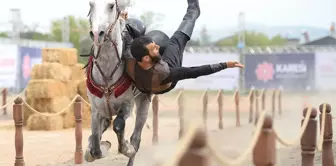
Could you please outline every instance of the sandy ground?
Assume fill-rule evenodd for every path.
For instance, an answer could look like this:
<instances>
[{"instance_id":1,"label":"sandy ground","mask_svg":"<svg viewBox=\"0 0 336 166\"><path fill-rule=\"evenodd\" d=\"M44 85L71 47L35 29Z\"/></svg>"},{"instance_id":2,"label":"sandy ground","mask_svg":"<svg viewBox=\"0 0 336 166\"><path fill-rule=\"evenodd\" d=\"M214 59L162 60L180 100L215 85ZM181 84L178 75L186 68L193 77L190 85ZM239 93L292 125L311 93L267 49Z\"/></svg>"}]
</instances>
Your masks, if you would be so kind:
<instances>
[{"instance_id":1,"label":"sandy ground","mask_svg":"<svg viewBox=\"0 0 336 166\"><path fill-rule=\"evenodd\" d=\"M216 146L218 151L223 155L233 159L238 156L249 146L249 142L252 136L254 125L247 124L247 99L242 97L241 109L242 113L241 118L242 127L235 127L235 119L233 97L229 95L225 96L224 103L225 103L223 123L224 121L224 130L217 129L218 120L215 93L210 93L211 106L209 107L208 128L209 141ZM26 166L64 166L73 165L73 157L75 148L74 129L55 131L50 132L44 131L28 131L24 130L24 157ZM161 159L168 160L175 150L179 127L178 124L177 108L174 103L175 94L169 94L159 98L164 102L160 105L159 124L159 145L153 147L151 143L152 133L150 129L144 128L142 136L141 146L136 158L135 166L150 166L157 160ZM282 137L292 140L296 137L300 129L300 121L302 117L302 106L306 95L300 94L284 94L283 99L283 112L281 116L277 116L274 123L276 129ZM6 166L13 165L15 156L13 123L11 114L7 116L0 116L0 155L0 166ZM81 164L87 166L100 166L106 165L125 166L127 162L127 158L117 153L117 147L115 134L111 128L103 134L103 140L107 140L112 143L112 147L109 151L107 157L103 159L97 160L92 163L87 163ZM301 157L300 146L292 147L285 147L277 143L277 165L286 166L295 166L300 165ZM187 99L186 108L186 118L191 119L201 120L201 103L199 98L202 93L189 93L186 98ZM323 102L328 102L333 105L333 101L335 96L323 94L317 95L308 95L307 101L316 107ZM132 132L134 119L130 118L127 122L126 134L128 139ZM83 148L85 151L87 144L87 139L90 134L90 130L86 128L83 132ZM253 165L250 156L242 165L246 166ZM316 165L321 165L320 153L316 153ZM147 121L151 127L152 114L150 113ZM270 97L266 102L267 109L271 109L270 102ZM215 160L211 160L213 166L220 166ZM11 107L7 109L11 113Z\"/></svg>"}]
</instances>

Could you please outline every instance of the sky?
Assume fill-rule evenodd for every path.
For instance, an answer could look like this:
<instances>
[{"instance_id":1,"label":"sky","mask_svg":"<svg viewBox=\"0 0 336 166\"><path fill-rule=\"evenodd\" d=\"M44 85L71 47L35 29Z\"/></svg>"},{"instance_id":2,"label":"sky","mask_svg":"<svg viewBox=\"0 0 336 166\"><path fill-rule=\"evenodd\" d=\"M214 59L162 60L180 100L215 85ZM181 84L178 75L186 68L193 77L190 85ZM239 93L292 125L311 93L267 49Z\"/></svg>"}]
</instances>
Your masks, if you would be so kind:
<instances>
[{"instance_id":1,"label":"sky","mask_svg":"<svg viewBox=\"0 0 336 166\"><path fill-rule=\"evenodd\" d=\"M336 20L336 0L229 0L200 0L201 11L201 16L197 22L196 29L198 29L205 24L210 29L221 27L238 27L238 12L245 12L245 20L250 23L262 24L268 26L310 26L328 28L331 22ZM28 25L38 23L42 31L48 31L50 24L50 20L60 18L66 15L74 15L77 17L86 17L89 9L89 0L10 0L0 5L0 30L12 28L9 22L11 18L10 8L19 8L21 11L21 16L24 23ZM165 19L163 21L165 25L164 29L176 29L186 11L187 4L186 0L133 0L133 6L128 8L129 14L139 15L143 12L148 11L152 11L161 13L165 15Z\"/></svg>"}]
</instances>

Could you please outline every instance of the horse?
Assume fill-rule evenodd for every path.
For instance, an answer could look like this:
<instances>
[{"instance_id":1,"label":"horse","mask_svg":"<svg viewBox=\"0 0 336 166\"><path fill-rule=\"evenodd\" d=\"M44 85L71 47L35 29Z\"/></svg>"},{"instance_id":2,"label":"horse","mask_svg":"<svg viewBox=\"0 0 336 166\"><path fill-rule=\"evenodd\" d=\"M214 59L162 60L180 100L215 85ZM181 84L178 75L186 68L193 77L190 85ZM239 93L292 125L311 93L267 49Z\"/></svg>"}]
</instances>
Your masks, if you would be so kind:
<instances>
[{"instance_id":1,"label":"horse","mask_svg":"<svg viewBox=\"0 0 336 166\"><path fill-rule=\"evenodd\" d=\"M144 93L139 92L131 79L125 71L125 60L122 59L123 44L122 33L125 28L126 21L119 17L121 12L130 5L130 0L90 0L90 9L88 14L90 26L90 36L93 42L86 72L87 72L87 94L91 107L91 134L89 137L89 143L84 156L85 160L89 162L105 157L102 152L101 148L107 147L108 150L111 146L111 143L107 141L101 141L102 135L109 127L113 120L113 129L116 134L118 141L118 152L128 157L129 159L127 166L133 166L135 156L139 148L141 140L141 134L145 123L146 123L151 96ZM136 115L135 126L129 142L125 140L125 122L133 109L135 103L136 107ZM111 118L116 115L114 120Z\"/></svg>"}]
</instances>

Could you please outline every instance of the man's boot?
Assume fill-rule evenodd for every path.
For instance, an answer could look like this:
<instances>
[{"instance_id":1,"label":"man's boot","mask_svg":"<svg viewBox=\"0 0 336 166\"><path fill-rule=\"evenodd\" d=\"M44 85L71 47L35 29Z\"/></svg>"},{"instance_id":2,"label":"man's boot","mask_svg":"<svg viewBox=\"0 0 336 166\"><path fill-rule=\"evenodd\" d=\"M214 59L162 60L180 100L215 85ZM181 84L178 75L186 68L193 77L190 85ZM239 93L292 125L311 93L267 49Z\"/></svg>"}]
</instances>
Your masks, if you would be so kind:
<instances>
[{"instance_id":1,"label":"man's boot","mask_svg":"<svg viewBox=\"0 0 336 166\"><path fill-rule=\"evenodd\" d=\"M178 31L180 31L187 35L190 39L191 38L195 24L196 21L200 15L201 11L200 10L199 4L199 0L187 0L188 4L187 12L186 13L178 29Z\"/></svg>"}]
</instances>

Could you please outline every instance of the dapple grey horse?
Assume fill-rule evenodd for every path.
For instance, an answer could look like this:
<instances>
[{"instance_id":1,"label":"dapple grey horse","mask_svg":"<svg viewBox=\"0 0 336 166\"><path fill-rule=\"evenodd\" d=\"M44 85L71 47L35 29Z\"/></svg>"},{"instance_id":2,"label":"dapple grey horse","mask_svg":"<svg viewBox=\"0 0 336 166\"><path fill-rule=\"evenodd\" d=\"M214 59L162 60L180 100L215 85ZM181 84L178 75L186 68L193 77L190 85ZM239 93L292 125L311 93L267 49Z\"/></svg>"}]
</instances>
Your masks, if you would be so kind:
<instances>
[{"instance_id":1,"label":"dapple grey horse","mask_svg":"<svg viewBox=\"0 0 336 166\"><path fill-rule=\"evenodd\" d=\"M112 116L117 115L113 122L113 129L117 136L118 140L118 152L129 157L128 166L133 165L135 155L139 148L141 139L141 134L145 123L146 123L151 96L141 93L137 90L125 71L125 63L121 57L123 49L122 32L125 28L125 20L119 17L121 12L130 5L130 0L90 0L90 10L88 15L91 28L90 35L94 42L92 49L92 54L89 59L87 70L87 89L89 101L91 105L91 135L89 138L89 144L85 154L85 160L91 162L95 160L104 157L101 149L101 145L111 147L111 143L107 142L101 142L102 135L111 124ZM129 143L124 137L125 122L133 109L135 103L136 107L136 115L135 126Z\"/></svg>"}]
</instances>

